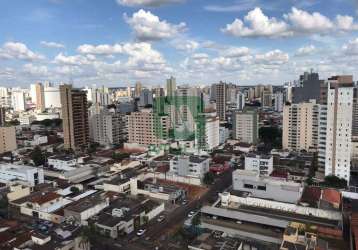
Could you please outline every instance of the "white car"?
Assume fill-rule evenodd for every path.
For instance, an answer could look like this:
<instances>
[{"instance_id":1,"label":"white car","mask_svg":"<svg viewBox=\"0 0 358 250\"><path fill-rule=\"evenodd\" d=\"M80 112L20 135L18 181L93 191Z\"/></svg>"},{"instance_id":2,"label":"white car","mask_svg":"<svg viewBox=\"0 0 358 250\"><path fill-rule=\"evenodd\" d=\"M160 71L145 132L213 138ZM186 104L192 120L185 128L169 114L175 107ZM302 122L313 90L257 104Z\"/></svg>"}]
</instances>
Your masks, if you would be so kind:
<instances>
[{"instance_id":1,"label":"white car","mask_svg":"<svg viewBox=\"0 0 358 250\"><path fill-rule=\"evenodd\" d=\"M193 217L195 213L196 212L192 211L190 213L189 211L188 218L189 218Z\"/></svg>"},{"instance_id":2,"label":"white car","mask_svg":"<svg viewBox=\"0 0 358 250\"><path fill-rule=\"evenodd\" d=\"M158 217L157 222L161 222L164 221L165 217L166 216L162 215Z\"/></svg>"},{"instance_id":3,"label":"white car","mask_svg":"<svg viewBox=\"0 0 358 250\"><path fill-rule=\"evenodd\" d=\"M139 229L137 232L137 236L141 236L147 231L144 229Z\"/></svg>"}]
</instances>

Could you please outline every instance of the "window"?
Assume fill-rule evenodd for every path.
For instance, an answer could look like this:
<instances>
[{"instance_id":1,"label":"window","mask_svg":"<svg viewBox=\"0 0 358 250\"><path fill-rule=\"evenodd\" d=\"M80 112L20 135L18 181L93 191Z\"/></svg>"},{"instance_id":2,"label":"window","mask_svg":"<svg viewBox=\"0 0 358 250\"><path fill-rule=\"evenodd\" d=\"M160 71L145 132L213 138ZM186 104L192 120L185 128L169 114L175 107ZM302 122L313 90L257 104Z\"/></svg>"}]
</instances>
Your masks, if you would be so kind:
<instances>
[{"instance_id":1,"label":"window","mask_svg":"<svg viewBox=\"0 0 358 250\"><path fill-rule=\"evenodd\" d=\"M253 185L249 184L244 184L244 188L252 189L255 187Z\"/></svg>"},{"instance_id":2,"label":"window","mask_svg":"<svg viewBox=\"0 0 358 250\"><path fill-rule=\"evenodd\" d=\"M257 189L260 190L266 191L266 186L258 186Z\"/></svg>"}]
</instances>

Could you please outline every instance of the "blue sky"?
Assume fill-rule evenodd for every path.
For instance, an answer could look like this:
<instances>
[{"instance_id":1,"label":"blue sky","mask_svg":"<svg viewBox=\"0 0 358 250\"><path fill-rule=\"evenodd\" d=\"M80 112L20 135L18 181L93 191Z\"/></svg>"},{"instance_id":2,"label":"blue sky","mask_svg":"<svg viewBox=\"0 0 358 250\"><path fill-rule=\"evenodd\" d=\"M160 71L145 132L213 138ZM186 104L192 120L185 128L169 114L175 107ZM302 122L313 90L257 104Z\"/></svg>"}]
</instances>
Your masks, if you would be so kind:
<instances>
[{"instance_id":1,"label":"blue sky","mask_svg":"<svg viewBox=\"0 0 358 250\"><path fill-rule=\"evenodd\" d=\"M25 86L36 81L68 82L71 77L76 85L81 86L94 84L112 86L121 86L132 84L138 80L148 85L156 85L163 84L166 78L172 75L176 77L179 83L208 84L222 80L244 85L263 83L279 84L296 79L304 70L315 69L324 77L336 74L358 74L357 66L358 52L358 1L353 0L178 0L12 0L0 2L0 85L9 86Z\"/></svg>"}]
</instances>

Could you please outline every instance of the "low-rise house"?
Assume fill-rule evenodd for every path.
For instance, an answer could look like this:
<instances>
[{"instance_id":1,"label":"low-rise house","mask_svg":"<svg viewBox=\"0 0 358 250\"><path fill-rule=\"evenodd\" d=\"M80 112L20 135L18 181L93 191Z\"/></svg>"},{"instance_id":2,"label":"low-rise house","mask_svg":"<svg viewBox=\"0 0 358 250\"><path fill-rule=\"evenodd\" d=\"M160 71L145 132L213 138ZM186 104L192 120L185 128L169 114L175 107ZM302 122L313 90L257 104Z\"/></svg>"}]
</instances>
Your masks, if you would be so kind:
<instances>
[{"instance_id":1,"label":"low-rise house","mask_svg":"<svg viewBox=\"0 0 358 250\"><path fill-rule=\"evenodd\" d=\"M273 170L273 156L267 155L261 155L252 153L251 155L251 153L245 156L245 170L253 170L258 171L260 175L265 175L267 176L271 174Z\"/></svg>"},{"instance_id":2,"label":"low-rise house","mask_svg":"<svg viewBox=\"0 0 358 250\"><path fill-rule=\"evenodd\" d=\"M303 186L301 184L283 179L266 176L260 176L257 171L239 170L235 170L233 173L233 190L248 193L250 196L255 197L289 203L297 203L300 199L302 195L303 190Z\"/></svg>"},{"instance_id":3,"label":"low-rise house","mask_svg":"<svg viewBox=\"0 0 358 250\"><path fill-rule=\"evenodd\" d=\"M209 172L209 165L210 159L207 157L194 156L190 156L182 155L183 156L178 156L170 160L170 172L175 175L187 177L192 177L197 178L201 180L204 178L205 173Z\"/></svg>"},{"instance_id":4,"label":"low-rise house","mask_svg":"<svg viewBox=\"0 0 358 250\"><path fill-rule=\"evenodd\" d=\"M8 183L15 182L15 181L32 187L39 184L44 182L44 174L42 169L25 165L7 164L1 164L0 167L0 182L3 183Z\"/></svg>"},{"instance_id":5,"label":"low-rise house","mask_svg":"<svg viewBox=\"0 0 358 250\"><path fill-rule=\"evenodd\" d=\"M79 222L83 223L91 217L97 214L105 208L109 206L109 199L107 198L102 194L96 194L79 200L75 202L64 208L64 216L67 218L72 218Z\"/></svg>"},{"instance_id":6,"label":"low-rise house","mask_svg":"<svg viewBox=\"0 0 358 250\"><path fill-rule=\"evenodd\" d=\"M98 220L95 224L100 233L104 235L108 236L112 238L116 238L121 235L130 233L137 229L141 226L147 223L164 211L164 203L160 203L153 200L147 199L141 201L138 199L121 197L113 202L105 211L98 216Z\"/></svg>"}]
</instances>

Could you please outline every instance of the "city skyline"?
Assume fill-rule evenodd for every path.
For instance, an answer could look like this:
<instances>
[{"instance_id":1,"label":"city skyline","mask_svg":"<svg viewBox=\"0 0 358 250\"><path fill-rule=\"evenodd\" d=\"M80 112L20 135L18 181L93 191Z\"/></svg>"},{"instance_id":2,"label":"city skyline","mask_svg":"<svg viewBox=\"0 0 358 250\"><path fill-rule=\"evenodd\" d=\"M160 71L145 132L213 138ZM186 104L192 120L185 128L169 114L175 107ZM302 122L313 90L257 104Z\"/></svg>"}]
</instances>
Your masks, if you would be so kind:
<instances>
[{"instance_id":1,"label":"city skyline","mask_svg":"<svg viewBox=\"0 0 358 250\"><path fill-rule=\"evenodd\" d=\"M295 80L298 74L313 68L320 73L323 79L335 74L350 74L357 75L358 40L357 35L358 26L356 1L351 0L341 1L295 1L228 1L158 0L110 0L103 2L94 2L59 0L45 0L30 2L17 0L0 4L4 12L0 19L0 31L3 35L0 39L0 84L7 87L18 86L26 86L37 81L66 82L73 81L75 86L82 86L94 84L112 87L133 85L136 80L142 81L144 85L163 85L165 79L172 75L176 77L179 84L193 83L210 85L221 80L242 85L267 84L281 84L287 81Z\"/></svg>"}]
</instances>

